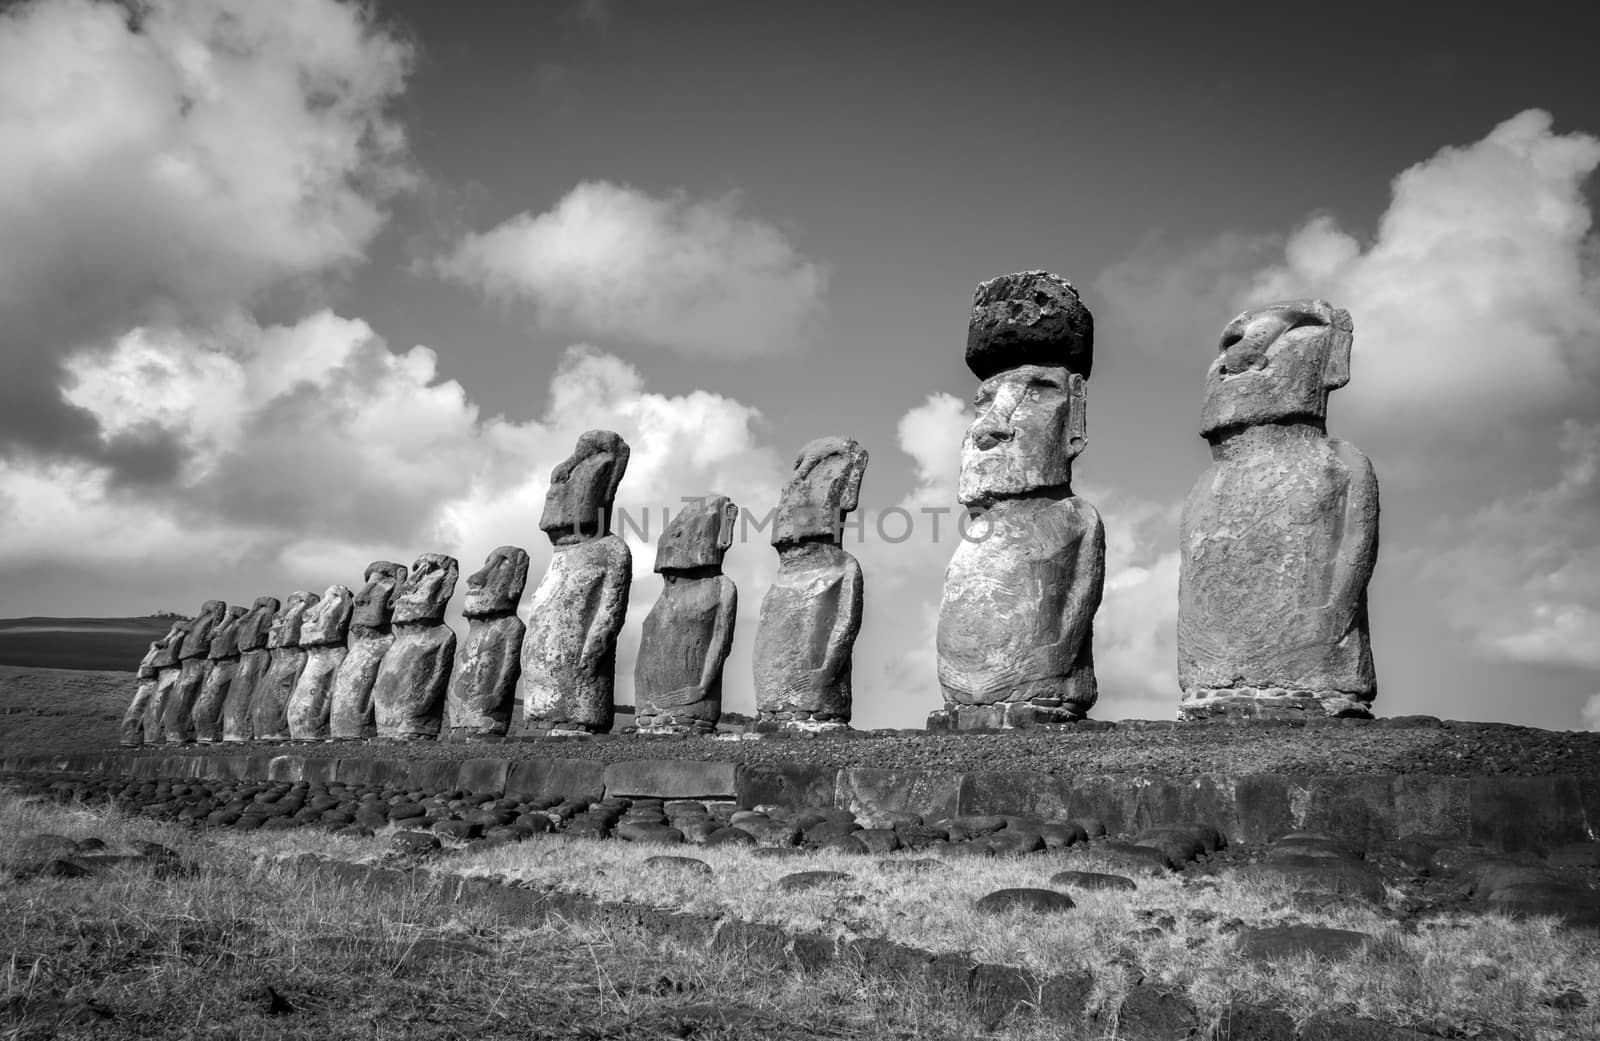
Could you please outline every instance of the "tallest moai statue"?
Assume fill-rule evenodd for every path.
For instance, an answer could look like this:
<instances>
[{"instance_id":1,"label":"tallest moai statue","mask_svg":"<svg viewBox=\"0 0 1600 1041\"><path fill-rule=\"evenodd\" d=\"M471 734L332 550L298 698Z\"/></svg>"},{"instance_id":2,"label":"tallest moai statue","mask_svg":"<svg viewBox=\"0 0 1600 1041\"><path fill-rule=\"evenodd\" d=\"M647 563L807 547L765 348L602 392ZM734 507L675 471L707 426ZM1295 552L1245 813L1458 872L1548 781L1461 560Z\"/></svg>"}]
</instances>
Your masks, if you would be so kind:
<instances>
[{"instance_id":1,"label":"tallest moai statue","mask_svg":"<svg viewBox=\"0 0 1600 1041\"><path fill-rule=\"evenodd\" d=\"M1043 271L1028 271L984 281L975 292L966 347L966 364L982 382L975 399L977 415L963 441L958 496L974 515L947 569L937 632L938 675L947 707L930 715L929 727L1007 727L1070 722L1082 718L1098 699L1092 655L1092 621L1102 599L1106 539L1098 511L1071 490L1072 463L1086 445L1086 391L1093 350L1093 319L1070 282Z\"/></svg>"},{"instance_id":2,"label":"tallest moai statue","mask_svg":"<svg viewBox=\"0 0 1600 1041\"><path fill-rule=\"evenodd\" d=\"M1372 464L1357 448L1326 435L1327 394L1348 382L1353 331L1350 314L1322 300L1299 300L1244 313L1227 325L1207 374L1201 433L1210 445L1214 464L1197 480L1184 505L1180 535L1180 580L1177 640L1182 717L1192 719L1220 716L1368 716L1376 688L1368 631L1366 590L1378 552L1378 486Z\"/></svg>"}]
</instances>

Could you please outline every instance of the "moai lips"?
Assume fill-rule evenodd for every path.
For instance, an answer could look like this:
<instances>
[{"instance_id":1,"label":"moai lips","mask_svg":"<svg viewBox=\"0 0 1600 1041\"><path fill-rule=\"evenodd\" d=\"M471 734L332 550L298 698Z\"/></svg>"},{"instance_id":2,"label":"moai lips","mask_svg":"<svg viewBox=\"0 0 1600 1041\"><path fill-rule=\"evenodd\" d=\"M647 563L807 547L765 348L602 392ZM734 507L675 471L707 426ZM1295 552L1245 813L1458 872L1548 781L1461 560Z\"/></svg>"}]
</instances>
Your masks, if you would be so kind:
<instances>
[{"instance_id":1,"label":"moai lips","mask_svg":"<svg viewBox=\"0 0 1600 1041\"><path fill-rule=\"evenodd\" d=\"M290 594L272 622L267 639L269 658L266 672L252 694L252 716L255 739L281 741L289 739L287 713L288 703L307 657L306 651L299 645L306 612L320 600L316 592L298 591Z\"/></svg>"},{"instance_id":2,"label":"moai lips","mask_svg":"<svg viewBox=\"0 0 1600 1041\"><path fill-rule=\"evenodd\" d=\"M404 565L388 561L373 561L365 570L363 587L356 593L351 616L346 656L336 671L330 696L330 735L334 740L371 738L376 732L372 693L383 658L393 642L392 617L401 587L409 573Z\"/></svg>"},{"instance_id":3,"label":"moai lips","mask_svg":"<svg viewBox=\"0 0 1600 1041\"><path fill-rule=\"evenodd\" d=\"M1353 326L1349 313L1319 299L1279 303L1240 315L1226 326L1206 377L1200 432L1211 445L1213 465L1200 476L1185 502L1180 528L1180 579L1177 642L1182 715L1189 720L1214 716L1369 716L1376 689L1368 628L1366 589L1377 559L1379 486L1371 462L1358 449L1325 433L1328 394L1349 382Z\"/></svg>"},{"instance_id":4,"label":"moai lips","mask_svg":"<svg viewBox=\"0 0 1600 1041\"><path fill-rule=\"evenodd\" d=\"M610 531L611 513L616 493L626 470L631 449L618 433L594 429L581 435L572 455L553 470L540 526L554 545L550 566L532 597L530 620L523 642L517 693L526 733L610 731L614 721L614 669L617 638L625 619L631 578L631 554L624 540Z\"/></svg>"},{"instance_id":5,"label":"moai lips","mask_svg":"<svg viewBox=\"0 0 1600 1041\"><path fill-rule=\"evenodd\" d=\"M236 631L236 640L239 652L239 663L225 698L222 711L222 741L239 742L250 740L254 735L253 710L256 690L266 675L272 655L266 645L281 602L276 597L265 596L257 598L241 620Z\"/></svg>"},{"instance_id":6,"label":"moai lips","mask_svg":"<svg viewBox=\"0 0 1600 1041\"><path fill-rule=\"evenodd\" d=\"M468 633L457 656L447 704L448 724L454 737L464 739L506 736L513 714L516 686L521 670L521 650L526 628L515 612L526 585L530 557L521 547L503 546L491 551L482 567L468 578L464 609L468 622Z\"/></svg>"},{"instance_id":7,"label":"moai lips","mask_svg":"<svg viewBox=\"0 0 1600 1041\"><path fill-rule=\"evenodd\" d=\"M208 670L207 656L213 631L227 618L227 606L223 601L211 600L206 602L186 630L179 653L180 669L178 680L164 706L161 725L167 743L185 743L194 740L192 716L195 704L201 693Z\"/></svg>"},{"instance_id":8,"label":"moai lips","mask_svg":"<svg viewBox=\"0 0 1600 1041\"><path fill-rule=\"evenodd\" d=\"M1092 318L1069 282L1047 272L1030 270L984 282L975 291L966 352L969 367L982 382L975 400L977 415L964 438L958 498L976 514L947 568L937 636L938 672L947 708L930 716L929 726L967 728L1068 722L1083 717L1098 698L1092 659L1092 619L1100 604L1104 580L1104 531L1097 510L1071 491L1072 463L1086 446L1086 392L1093 347Z\"/></svg>"},{"instance_id":9,"label":"moai lips","mask_svg":"<svg viewBox=\"0 0 1600 1041\"><path fill-rule=\"evenodd\" d=\"M236 676L239 662L238 631L247 611L243 606L228 607L224 620L212 631L207 650L207 669L202 687L192 709L191 718L194 738L201 743L211 743L220 739L222 728L221 721L227 695Z\"/></svg>"},{"instance_id":10,"label":"moai lips","mask_svg":"<svg viewBox=\"0 0 1600 1041\"><path fill-rule=\"evenodd\" d=\"M867 452L854 440L828 436L809 443L799 452L791 478L781 494L772 541L780 557L779 572L763 600L756 638L754 668L758 716L762 723L800 729L837 729L847 727L852 713L851 652L860 627L863 607L863 587L860 564L838 544L844 516L858 506L860 485L868 460Z\"/></svg>"},{"instance_id":11,"label":"moai lips","mask_svg":"<svg viewBox=\"0 0 1600 1041\"><path fill-rule=\"evenodd\" d=\"M306 661L298 676L286 710L289 732L292 740L325 740L329 737L331 694L336 673L347 655L347 637L354 604L354 596L349 588L340 583L328 587L318 602L307 610L301 627L300 645L306 652Z\"/></svg>"},{"instance_id":12,"label":"moai lips","mask_svg":"<svg viewBox=\"0 0 1600 1041\"><path fill-rule=\"evenodd\" d=\"M455 557L427 552L418 557L398 591L392 616L394 637L381 662L372 691L377 737L397 740L432 739L439 736L456 648L456 635L442 620L458 579L459 565Z\"/></svg>"},{"instance_id":13,"label":"moai lips","mask_svg":"<svg viewBox=\"0 0 1600 1041\"><path fill-rule=\"evenodd\" d=\"M685 506L666 527L658 541L654 571L663 575L663 591L645 620L635 672L636 722L641 732L713 732L720 717L722 672L734 635L738 596L734 582L722 573L722 561L732 541L740 509L725 496L710 495Z\"/></svg>"}]
</instances>

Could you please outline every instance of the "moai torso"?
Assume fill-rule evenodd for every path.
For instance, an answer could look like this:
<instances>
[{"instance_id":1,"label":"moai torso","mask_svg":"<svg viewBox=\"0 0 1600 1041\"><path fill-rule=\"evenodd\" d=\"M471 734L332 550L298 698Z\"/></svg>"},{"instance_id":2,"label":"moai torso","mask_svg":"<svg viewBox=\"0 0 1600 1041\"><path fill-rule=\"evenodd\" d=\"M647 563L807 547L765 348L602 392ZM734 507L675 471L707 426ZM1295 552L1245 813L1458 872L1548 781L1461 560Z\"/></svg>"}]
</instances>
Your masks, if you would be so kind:
<instances>
[{"instance_id":1,"label":"moai torso","mask_svg":"<svg viewBox=\"0 0 1600 1041\"><path fill-rule=\"evenodd\" d=\"M418 557L400 589L393 614L394 638L381 663L373 688L373 703L377 737L397 740L434 739L441 729L456 644L456 633L442 621L458 578L459 566L454 557L429 552Z\"/></svg>"},{"instance_id":2,"label":"moai torso","mask_svg":"<svg viewBox=\"0 0 1600 1041\"><path fill-rule=\"evenodd\" d=\"M975 294L967 345L967 364L982 381L976 400L977 415L963 442L959 498L972 511L946 573L937 633L938 674L947 708L930 716L930 727L1006 727L1068 722L1083 717L1098 699L1092 652L1092 622L1103 592L1105 537L1098 511L1071 491L1072 462L1085 446L1087 379L1092 365L1092 318L1069 282L1034 270L981 283Z\"/></svg>"},{"instance_id":3,"label":"moai torso","mask_svg":"<svg viewBox=\"0 0 1600 1041\"><path fill-rule=\"evenodd\" d=\"M383 659L393 642L392 615L399 592L407 577L407 567L390 561L373 561L365 570L363 587L355 596L347 642L347 653L336 670L330 694L330 737L335 740L371 738L376 730L372 694Z\"/></svg>"},{"instance_id":4,"label":"moai torso","mask_svg":"<svg viewBox=\"0 0 1600 1041\"><path fill-rule=\"evenodd\" d=\"M274 619L266 641L269 654L266 672L252 693L252 717L255 740L283 741L289 738L287 711L289 701L308 654L299 644L306 612L320 600L316 592L298 591L291 593Z\"/></svg>"},{"instance_id":5,"label":"moai torso","mask_svg":"<svg viewBox=\"0 0 1600 1041\"><path fill-rule=\"evenodd\" d=\"M318 602L307 611L300 634L300 646L306 650L306 661L297 678L286 709L289 733L292 740L326 740L329 736L331 693L337 671L347 655L347 639L354 598L350 588L336 583L327 588Z\"/></svg>"},{"instance_id":6,"label":"moai torso","mask_svg":"<svg viewBox=\"0 0 1600 1041\"><path fill-rule=\"evenodd\" d=\"M722 561L731 542L739 508L724 496L711 495L687 506L669 524L658 541L655 570L663 575L663 588L644 623L635 671L636 723L641 732L713 732L720 718L722 672L734 635L738 593L733 581L721 573Z\"/></svg>"},{"instance_id":7,"label":"moai torso","mask_svg":"<svg viewBox=\"0 0 1600 1041\"><path fill-rule=\"evenodd\" d=\"M220 739L222 714L228 692L237 673L239 658L238 629L247 611L243 606L228 607L225 618L212 632L207 651L207 669L199 695L194 704L191 715L195 740L209 744Z\"/></svg>"},{"instance_id":8,"label":"moai torso","mask_svg":"<svg viewBox=\"0 0 1600 1041\"><path fill-rule=\"evenodd\" d=\"M853 646L860 629L864 600L862 573L858 562L839 545L844 516L858 506L860 485L869 456L854 440L829 436L804 446L780 501L774 524L773 543L780 556L779 570L762 603L754 651L754 671L758 717L761 725L797 729L822 730L847 727L854 708L851 671Z\"/></svg>"},{"instance_id":9,"label":"moai torso","mask_svg":"<svg viewBox=\"0 0 1600 1041\"><path fill-rule=\"evenodd\" d=\"M221 601L212 600L205 603L186 631L179 654L180 662L179 678L164 706L162 728L168 743L184 743L194 740L193 709L200 696L208 670L207 659L212 633L227 617L227 605Z\"/></svg>"},{"instance_id":10,"label":"moai torso","mask_svg":"<svg viewBox=\"0 0 1600 1041\"><path fill-rule=\"evenodd\" d=\"M235 637L239 653L239 661L223 703L221 728L223 742L239 742L249 740L254 736L254 719L255 693L265 676L272 657L267 642L281 604L276 597L258 597L240 621Z\"/></svg>"},{"instance_id":11,"label":"moai torso","mask_svg":"<svg viewBox=\"0 0 1600 1041\"><path fill-rule=\"evenodd\" d=\"M180 621L171 626L168 633L161 639L151 642L137 669L137 683L135 693L124 715L120 729L120 743L127 747L138 747L145 744L146 718L157 689L158 679L157 661L162 657L169 643L175 640L180 640L186 623Z\"/></svg>"},{"instance_id":12,"label":"moai torso","mask_svg":"<svg viewBox=\"0 0 1600 1041\"><path fill-rule=\"evenodd\" d=\"M630 454L626 441L612 431L588 431L580 437L574 453L554 470L540 525L554 544L550 565L532 598L529 624L523 641L518 692L525 733L608 732L614 723L614 675L616 642L626 616L632 565L626 541L610 532L610 512Z\"/></svg>"},{"instance_id":13,"label":"moai torso","mask_svg":"<svg viewBox=\"0 0 1600 1041\"><path fill-rule=\"evenodd\" d=\"M501 546L490 552L482 568L468 577L464 613L468 619L468 632L459 649L448 698L447 721L453 736L461 739L503 737L508 732L513 712L517 682L521 672L521 657L526 628L515 612L524 591L529 567L528 552L517 546Z\"/></svg>"},{"instance_id":14,"label":"moai torso","mask_svg":"<svg viewBox=\"0 0 1600 1041\"><path fill-rule=\"evenodd\" d=\"M1347 382L1352 329L1348 314L1322 301L1295 301L1248 313L1229 325L1208 376L1203 432L1212 445L1213 463L1199 478L1185 502L1181 523L1178 663L1185 718L1225 715L1369 715L1376 685L1367 627L1366 588L1376 558L1378 509L1376 476L1369 460L1351 445L1326 436L1326 394Z\"/></svg>"}]
</instances>

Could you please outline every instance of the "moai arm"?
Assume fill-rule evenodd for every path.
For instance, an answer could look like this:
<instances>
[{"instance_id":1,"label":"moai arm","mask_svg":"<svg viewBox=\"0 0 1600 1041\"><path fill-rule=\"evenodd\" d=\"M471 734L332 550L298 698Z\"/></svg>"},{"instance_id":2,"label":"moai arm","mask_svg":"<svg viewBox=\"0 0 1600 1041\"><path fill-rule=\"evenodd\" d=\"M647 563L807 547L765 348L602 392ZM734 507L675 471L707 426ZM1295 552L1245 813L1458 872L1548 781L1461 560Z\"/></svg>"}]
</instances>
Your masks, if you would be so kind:
<instances>
[{"instance_id":1,"label":"moai arm","mask_svg":"<svg viewBox=\"0 0 1600 1041\"><path fill-rule=\"evenodd\" d=\"M1095 507L1081 499L1074 502L1081 514L1082 526L1069 592L1063 601L1059 640L1053 649L1052 674L1069 672L1081 654L1083 641L1088 638L1093 618L1102 600L1105 574L1105 536L1103 522Z\"/></svg>"},{"instance_id":2,"label":"moai arm","mask_svg":"<svg viewBox=\"0 0 1600 1041\"><path fill-rule=\"evenodd\" d=\"M1358 623L1359 608L1365 603L1364 594L1374 569L1378 550L1378 529L1379 511L1378 482L1372 462L1353 445L1338 439L1330 439L1334 452L1347 469L1349 477L1341 536L1335 552L1329 590L1327 626L1329 638L1337 643Z\"/></svg>"},{"instance_id":3,"label":"moai arm","mask_svg":"<svg viewBox=\"0 0 1600 1041\"><path fill-rule=\"evenodd\" d=\"M717 679L731 647L737 610L737 587L732 580L724 576L719 576L719 604L712 634L708 643L699 686L699 701L704 699Z\"/></svg>"},{"instance_id":4,"label":"moai arm","mask_svg":"<svg viewBox=\"0 0 1600 1041\"><path fill-rule=\"evenodd\" d=\"M621 627L627 610L632 570L631 563L631 552L623 540L615 538L613 544L614 548L607 558L598 603L585 631L580 666L586 674L593 672L608 649L614 650L615 638Z\"/></svg>"},{"instance_id":5,"label":"moai arm","mask_svg":"<svg viewBox=\"0 0 1600 1041\"><path fill-rule=\"evenodd\" d=\"M829 637L822 665L813 673L814 681L820 686L831 686L836 680L844 662L849 657L859 630L863 613L864 597L862 574L859 563L850 554L843 554L843 571L838 608Z\"/></svg>"}]
</instances>

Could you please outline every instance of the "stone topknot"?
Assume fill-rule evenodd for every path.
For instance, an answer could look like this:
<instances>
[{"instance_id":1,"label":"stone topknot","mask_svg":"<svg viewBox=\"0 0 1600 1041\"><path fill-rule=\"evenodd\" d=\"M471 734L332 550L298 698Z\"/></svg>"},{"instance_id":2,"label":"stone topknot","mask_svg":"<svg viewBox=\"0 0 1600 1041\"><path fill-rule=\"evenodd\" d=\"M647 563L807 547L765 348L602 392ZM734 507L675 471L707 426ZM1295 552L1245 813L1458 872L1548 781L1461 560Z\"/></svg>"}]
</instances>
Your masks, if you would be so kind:
<instances>
[{"instance_id":1,"label":"stone topknot","mask_svg":"<svg viewBox=\"0 0 1600 1041\"><path fill-rule=\"evenodd\" d=\"M1093 356L1093 319L1071 283L1046 271L1034 270L1001 276L981 283L974 293L966 350L966 363L980 380L1023 364L1062 365L1088 379Z\"/></svg>"}]
</instances>

